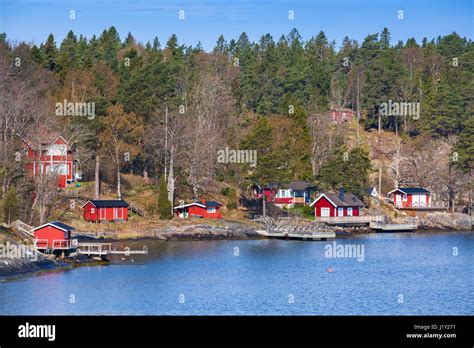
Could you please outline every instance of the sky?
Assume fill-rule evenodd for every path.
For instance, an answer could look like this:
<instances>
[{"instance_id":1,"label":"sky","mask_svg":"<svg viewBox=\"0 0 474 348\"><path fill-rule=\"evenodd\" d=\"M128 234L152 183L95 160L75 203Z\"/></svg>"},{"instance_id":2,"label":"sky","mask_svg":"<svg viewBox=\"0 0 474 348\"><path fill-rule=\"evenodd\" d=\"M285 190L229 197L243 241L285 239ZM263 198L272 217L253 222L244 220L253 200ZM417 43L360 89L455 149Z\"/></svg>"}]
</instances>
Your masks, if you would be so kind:
<instances>
[{"instance_id":1,"label":"sky","mask_svg":"<svg viewBox=\"0 0 474 348\"><path fill-rule=\"evenodd\" d=\"M95 33L98 37L103 30L113 25L118 29L122 40L130 31L139 42L151 41L156 35L163 46L172 33L177 34L180 43L194 46L200 41L205 50L212 50L219 35L223 34L226 40L236 39L244 30L254 42L263 34L270 33L275 40L295 27L306 41L322 30L330 40L335 40L338 46L346 35L360 42L369 34L380 32L386 26L391 33L392 43L414 37L419 43L424 36L429 39L454 32L473 40L474 16L474 0L251 0L105 0L0 0L0 32L5 32L10 40L16 42L24 41L36 44L43 42L51 32L59 44L71 28L77 35L82 34L89 38ZM70 18L70 10L75 11L75 19ZM289 11L293 11L295 18L289 19ZM179 19L180 11L184 11L184 19ZM404 19L399 19L402 10Z\"/></svg>"}]
</instances>

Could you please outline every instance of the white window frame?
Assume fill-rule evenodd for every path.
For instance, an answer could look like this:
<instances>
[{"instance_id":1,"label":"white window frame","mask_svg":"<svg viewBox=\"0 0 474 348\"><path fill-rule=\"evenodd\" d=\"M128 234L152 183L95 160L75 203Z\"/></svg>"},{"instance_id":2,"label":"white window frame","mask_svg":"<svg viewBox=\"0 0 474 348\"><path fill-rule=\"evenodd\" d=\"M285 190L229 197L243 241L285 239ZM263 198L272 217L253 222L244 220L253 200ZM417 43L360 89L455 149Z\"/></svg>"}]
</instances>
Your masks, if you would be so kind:
<instances>
[{"instance_id":1,"label":"white window frame","mask_svg":"<svg viewBox=\"0 0 474 348\"><path fill-rule=\"evenodd\" d=\"M91 213L94 214L95 212L95 208L91 208Z\"/></svg>"},{"instance_id":2,"label":"white window frame","mask_svg":"<svg viewBox=\"0 0 474 348\"><path fill-rule=\"evenodd\" d=\"M342 207L338 207L337 210L337 216L339 217L344 216L344 208Z\"/></svg>"},{"instance_id":3,"label":"white window frame","mask_svg":"<svg viewBox=\"0 0 474 348\"><path fill-rule=\"evenodd\" d=\"M216 208L214 207L208 207L207 209L207 213L215 213L216 212Z\"/></svg>"},{"instance_id":4,"label":"white window frame","mask_svg":"<svg viewBox=\"0 0 474 348\"><path fill-rule=\"evenodd\" d=\"M324 207L322 207L321 210L321 217L330 217L330 208Z\"/></svg>"},{"instance_id":5,"label":"white window frame","mask_svg":"<svg viewBox=\"0 0 474 348\"><path fill-rule=\"evenodd\" d=\"M403 202L407 202L408 195L407 194L403 194L402 196L402 200Z\"/></svg>"},{"instance_id":6,"label":"white window frame","mask_svg":"<svg viewBox=\"0 0 474 348\"><path fill-rule=\"evenodd\" d=\"M352 207L348 207L347 210L347 216L353 216L353 209Z\"/></svg>"}]
</instances>

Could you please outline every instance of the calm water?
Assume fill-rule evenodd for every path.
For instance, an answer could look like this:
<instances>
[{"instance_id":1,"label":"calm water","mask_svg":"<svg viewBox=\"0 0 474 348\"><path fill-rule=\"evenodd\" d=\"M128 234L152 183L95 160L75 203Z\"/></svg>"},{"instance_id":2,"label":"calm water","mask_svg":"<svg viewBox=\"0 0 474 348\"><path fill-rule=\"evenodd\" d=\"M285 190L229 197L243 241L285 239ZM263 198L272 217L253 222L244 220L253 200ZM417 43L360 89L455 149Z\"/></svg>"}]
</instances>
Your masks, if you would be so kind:
<instances>
[{"instance_id":1,"label":"calm water","mask_svg":"<svg viewBox=\"0 0 474 348\"><path fill-rule=\"evenodd\" d=\"M364 261L359 261L355 258L325 258L325 246L333 242L309 242L276 240L173 242L145 241L127 244L139 248L147 244L150 255L133 257L134 262L117 258L108 266L81 267L69 271L38 276L29 276L13 281L0 281L0 314L110 314L181 315L198 314L339 315L437 315L474 314L474 233L439 233L421 234L406 233L367 235L337 240L338 245L355 244L364 246ZM333 270L332 274L326 271L329 265ZM452 254L457 247L458 257Z\"/></svg>"}]
</instances>

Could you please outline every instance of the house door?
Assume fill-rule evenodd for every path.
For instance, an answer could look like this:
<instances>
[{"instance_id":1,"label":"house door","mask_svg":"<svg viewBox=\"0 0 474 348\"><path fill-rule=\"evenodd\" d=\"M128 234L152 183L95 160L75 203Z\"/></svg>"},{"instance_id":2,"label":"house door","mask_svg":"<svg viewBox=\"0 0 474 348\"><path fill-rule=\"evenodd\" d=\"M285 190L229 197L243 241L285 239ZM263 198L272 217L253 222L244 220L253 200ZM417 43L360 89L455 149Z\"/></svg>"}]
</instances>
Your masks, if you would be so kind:
<instances>
[{"instance_id":1,"label":"house door","mask_svg":"<svg viewBox=\"0 0 474 348\"><path fill-rule=\"evenodd\" d=\"M420 196L418 195L412 195L412 207L419 207L420 205Z\"/></svg>"},{"instance_id":2,"label":"house door","mask_svg":"<svg viewBox=\"0 0 474 348\"><path fill-rule=\"evenodd\" d=\"M401 195L399 194L395 194L395 204L396 206L400 206L402 204L401 199Z\"/></svg>"},{"instance_id":3,"label":"house door","mask_svg":"<svg viewBox=\"0 0 474 348\"><path fill-rule=\"evenodd\" d=\"M330 208L321 208L321 217L329 217L330 215Z\"/></svg>"},{"instance_id":4,"label":"house door","mask_svg":"<svg viewBox=\"0 0 474 348\"><path fill-rule=\"evenodd\" d=\"M427 207L427 204L426 195L421 195L419 196L420 198L420 206L423 207Z\"/></svg>"},{"instance_id":5,"label":"house door","mask_svg":"<svg viewBox=\"0 0 474 348\"><path fill-rule=\"evenodd\" d=\"M114 213L113 217L114 215L114 220L117 220L118 218L118 208L114 208Z\"/></svg>"},{"instance_id":6,"label":"house door","mask_svg":"<svg viewBox=\"0 0 474 348\"><path fill-rule=\"evenodd\" d=\"M104 208L98 208L99 210L99 217L101 220L105 220L106 218L106 209Z\"/></svg>"}]
</instances>

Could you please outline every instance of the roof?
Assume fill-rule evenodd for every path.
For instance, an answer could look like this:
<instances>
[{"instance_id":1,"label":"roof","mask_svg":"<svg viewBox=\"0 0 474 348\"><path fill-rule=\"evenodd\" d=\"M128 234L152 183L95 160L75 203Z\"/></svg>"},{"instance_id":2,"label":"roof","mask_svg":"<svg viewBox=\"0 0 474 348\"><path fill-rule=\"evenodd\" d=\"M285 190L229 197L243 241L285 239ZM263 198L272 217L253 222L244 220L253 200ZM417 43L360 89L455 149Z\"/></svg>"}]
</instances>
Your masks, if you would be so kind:
<instances>
[{"instance_id":1,"label":"roof","mask_svg":"<svg viewBox=\"0 0 474 348\"><path fill-rule=\"evenodd\" d=\"M216 207L221 206L223 205L219 203L214 201L206 201L205 203L206 207Z\"/></svg>"},{"instance_id":2,"label":"roof","mask_svg":"<svg viewBox=\"0 0 474 348\"><path fill-rule=\"evenodd\" d=\"M398 188L393 190L388 193L389 194L390 194L398 190L406 194L420 194L418 193L425 194L429 194L431 193L427 190L423 188L419 187L405 188L400 187Z\"/></svg>"},{"instance_id":3,"label":"roof","mask_svg":"<svg viewBox=\"0 0 474 348\"><path fill-rule=\"evenodd\" d=\"M280 185L278 182L271 182L263 186L264 190L266 188L276 189L281 186Z\"/></svg>"},{"instance_id":4,"label":"roof","mask_svg":"<svg viewBox=\"0 0 474 348\"><path fill-rule=\"evenodd\" d=\"M331 202L330 203L337 207L352 207L357 206L361 207L365 205L362 202L357 196L350 192L345 192L344 195L344 200L340 199L338 194L330 193L324 193L322 194L313 201L310 206L312 206L319 200L323 197L324 197Z\"/></svg>"},{"instance_id":5,"label":"roof","mask_svg":"<svg viewBox=\"0 0 474 348\"><path fill-rule=\"evenodd\" d=\"M294 181L290 183L289 187L293 190L306 190L306 189L314 187L314 186L309 183L305 181Z\"/></svg>"},{"instance_id":6,"label":"roof","mask_svg":"<svg viewBox=\"0 0 474 348\"><path fill-rule=\"evenodd\" d=\"M83 207L89 203L89 202L93 204L96 207L128 207L129 205L123 200L89 200L89 201L85 203L82 207Z\"/></svg>"},{"instance_id":7,"label":"roof","mask_svg":"<svg viewBox=\"0 0 474 348\"><path fill-rule=\"evenodd\" d=\"M374 190L374 188L377 192L376 187L372 186L370 187L368 187L366 191L370 196Z\"/></svg>"},{"instance_id":8,"label":"roof","mask_svg":"<svg viewBox=\"0 0 474 348\"><path fill-rule=\"evenodd\" d=\"M195 205L202 207L200 208L213 207L219 207L223 205L219 203L214 201L206 201L205 204L204 204L200 202L194 202L178 206L174 207L174 209L186 208L187 207Z\"/></svg>"},{"instance_id":9,"label":"roof","mask_svg":"<svg viewBox=\"0 0 474 348\"><path fill-rule=\"evenodd\" d=\"M332 112L353 112L351 113L355 112L351 109L349 108L340 108L342 109L337 108L333 108L329 111Z\"/></svg>"},{"instance_id":10,"label":"roof","mask_svg":"<svg viewBox=\"0 0 474 348\"><path fill-rule=\"evenodd\" d=\"M43 225L37 227L32 230L34 231L43 228L47 226L52 226L57 228L63 231L70 231L75 229L75 228L66 224L62 223L58 221L52 221L54 222L49 222Z\"/></svg>"}]
</instances>

